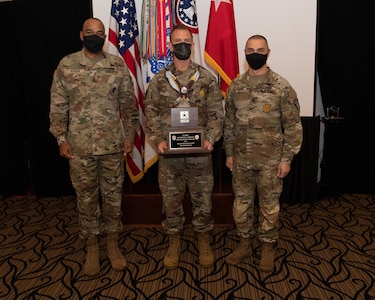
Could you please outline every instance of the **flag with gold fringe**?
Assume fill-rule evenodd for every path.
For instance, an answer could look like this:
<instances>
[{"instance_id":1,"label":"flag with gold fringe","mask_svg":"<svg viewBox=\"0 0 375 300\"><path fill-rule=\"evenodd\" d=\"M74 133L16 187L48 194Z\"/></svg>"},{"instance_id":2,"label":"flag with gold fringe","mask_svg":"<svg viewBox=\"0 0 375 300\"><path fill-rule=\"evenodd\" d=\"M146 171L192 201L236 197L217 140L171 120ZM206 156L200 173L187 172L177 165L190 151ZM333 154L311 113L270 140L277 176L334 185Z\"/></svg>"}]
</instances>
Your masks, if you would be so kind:
<instances>
[{"instance_id":1,"label":"flag with gold fringe","mask_svg":"<svg viewBox=\"0 0 375 300\"><path fill-rule=\"evenodd\" d=\"M235 22L234 15L233 0L212 0L210 6L210 11L207 32L204 56L205 62L216 71L220 77L220 85L224 96L226 96L226 92L228 87L232 81L239 73L238 54Z\"/></svg>"},{"instance_id":2,"label":"flag with gold fringe","mask_svg":"<svg viewBox=\"0 0 375 300\"><path fill-rule=\"evenodd\" d=\"M143 159L145 143L145 128L144 105L144 92L138 43L139 31L137 21L135 4L134 0L112 0L108 41L109 39L108 52L122 57L129 70L133 81L136 107L138 109L140 125L135 135L133 151L131 154L127 154L126 159L126 169L133 184L143 178L144 174Z\"/></svg>"}]
</instances>

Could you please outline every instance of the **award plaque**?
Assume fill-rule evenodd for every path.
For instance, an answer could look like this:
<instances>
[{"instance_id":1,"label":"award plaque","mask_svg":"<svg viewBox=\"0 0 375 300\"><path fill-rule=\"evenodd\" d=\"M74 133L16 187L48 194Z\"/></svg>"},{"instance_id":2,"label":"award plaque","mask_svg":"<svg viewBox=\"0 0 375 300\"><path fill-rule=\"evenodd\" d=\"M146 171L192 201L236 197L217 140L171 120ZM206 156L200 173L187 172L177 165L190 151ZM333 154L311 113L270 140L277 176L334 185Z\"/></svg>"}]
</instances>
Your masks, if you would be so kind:
<instances>
[{"instance_id":1,"label":"award plaque","mask_svg":"<svg viewBox=\"0 0 375 300\"><path fill-rule=\"evenodd\" d=\"M180 154L203 153L209 153L210 151L203 148L204 132L204 127L198 125L198 107L177 107L175 108L171 108L171 121L172 127L168 129L168 149L163 153L168 154Z\"/></svg>"}]
</instances>

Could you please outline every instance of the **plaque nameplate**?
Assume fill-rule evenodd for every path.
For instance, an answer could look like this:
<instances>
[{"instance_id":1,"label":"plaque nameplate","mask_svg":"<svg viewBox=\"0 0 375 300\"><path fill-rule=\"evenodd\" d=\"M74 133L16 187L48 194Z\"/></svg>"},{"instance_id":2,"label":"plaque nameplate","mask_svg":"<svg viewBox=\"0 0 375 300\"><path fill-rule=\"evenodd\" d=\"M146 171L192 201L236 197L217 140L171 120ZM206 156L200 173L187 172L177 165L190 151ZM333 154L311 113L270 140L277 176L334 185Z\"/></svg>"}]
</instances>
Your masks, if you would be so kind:
<instances>
[{"instance_id":1,"label":"plaque nameplate","mask_svg":"<svg viewBox=\"0 0 375 300\"><path fill-rule=\"evenodd\" d=\"M196 126L192 127L178 127L168 129L168 149L163 153L168 154L177 154L200 153L209 153L210 151L203 148L204 132L204 128L200 126Z\"/></svg>"}]
</instances>

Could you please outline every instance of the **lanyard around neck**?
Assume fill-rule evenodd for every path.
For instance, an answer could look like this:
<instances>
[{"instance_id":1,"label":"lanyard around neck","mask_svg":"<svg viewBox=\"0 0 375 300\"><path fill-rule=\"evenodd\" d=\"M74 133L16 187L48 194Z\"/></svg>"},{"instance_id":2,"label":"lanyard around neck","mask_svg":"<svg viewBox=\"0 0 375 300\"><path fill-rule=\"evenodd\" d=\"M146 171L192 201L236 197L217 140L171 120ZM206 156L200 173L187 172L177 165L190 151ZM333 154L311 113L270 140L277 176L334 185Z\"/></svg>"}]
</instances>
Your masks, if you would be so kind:
<instances>
[{"instance_id":1,"label":"lanyard around neck","mask_svg":"<svg viewBox=\"0 0 375 300\"><path fill-rule=\"evenodd\" d=\"M185 86L177 79L175 75L173 75L169 70L167 71L166 72L166 76L172 88L179 92L181 100L188 101L187 95L191 92L191 88L196 81L197 81L199 77L199 73L198 69L190 78L189 81Z\"/></svg>"}]
</instances>

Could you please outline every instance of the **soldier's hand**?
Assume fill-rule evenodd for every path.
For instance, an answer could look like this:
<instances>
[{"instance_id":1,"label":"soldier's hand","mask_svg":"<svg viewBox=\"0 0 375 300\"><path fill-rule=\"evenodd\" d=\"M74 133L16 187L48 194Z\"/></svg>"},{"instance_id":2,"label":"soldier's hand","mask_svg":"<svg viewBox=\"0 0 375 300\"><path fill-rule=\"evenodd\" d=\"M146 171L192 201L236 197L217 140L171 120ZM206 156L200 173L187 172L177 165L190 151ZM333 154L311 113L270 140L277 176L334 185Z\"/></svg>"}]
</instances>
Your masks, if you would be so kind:
<instances>
[{"instance_id":1,"label":"soldier's hand","mask_svg":"<svg viewBox=\"0 0 375 300\"><path fill-rule=\"evenodd\" d=\"M125 139L124 148L124 157L127 153L131 153L133 150L133 145L130 141L126 140Z\"/></svg>"},{"instance_id":2,"label":"soldier's hand","mask_svg":"<svg viewBox=\"0 0 375 300\"><path fill-rule=\"evenodd\" d=\"M59 146L59 152L61 156L65 158L70 159L74 158L73 154L72 153L71 145L68 143L64 143Z\"/></svg>"},{"instance_id":3,"label":"soldier's hand","mask_svg":"<svg viewBox=\"0 0 375 300\"><path fill-rule=\"evenodd\" d=\"M166 141L163 141L159 143L157 148L158 152L158 153L163 154L165 150L166 151L168 148L168 146Z\"/></svg>"},{"instance_id":4,"label":"soldier's hand","mask_svg":"<svg viewBox=\"0 0 375 300\"><path fill-rule=\"evenodd\" d=\"M290 171L291 167L289 163L281 162L280 161L278 168L278 172L277 176L280 178L285 178L288 174Z\"/></svg>"},{"instance_id":5,"label":"soldier's hand","mask_svg":"<svg viewBox=\"0 0 375 300\"><path fill-rule=\"evenodd\" d=\"M203 148L208 150L211 151L213 150L213 146L212 145L209 141L205 140L203 142Z\"/></svg>"},{"instance_id":6,"label":"soldier's hand","mask_svg":"<svg viewBox=\"0 0 375 300\"><path fill-rule=\"evenodd\" d=\"M226 159L226 165L232 173L233 170L233 157L231 156L227 156Z\"/></svg>"}]
</instances>

